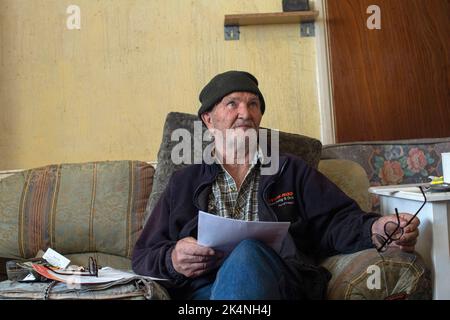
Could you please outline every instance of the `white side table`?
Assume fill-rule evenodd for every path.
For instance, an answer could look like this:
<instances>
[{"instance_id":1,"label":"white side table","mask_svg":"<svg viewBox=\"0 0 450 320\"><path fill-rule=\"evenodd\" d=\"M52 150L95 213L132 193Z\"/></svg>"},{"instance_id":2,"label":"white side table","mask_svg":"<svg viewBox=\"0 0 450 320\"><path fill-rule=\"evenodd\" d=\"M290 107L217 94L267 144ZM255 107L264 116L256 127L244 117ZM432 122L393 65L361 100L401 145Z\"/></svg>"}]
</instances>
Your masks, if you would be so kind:
<instances>
[{"instance_id":1,"label":"white side table","mask_svg":"<svg viewBox=\"0 0 450 320\"><path fill-rule=\"evenodd\" d=\"M423 258L425 262L432 272L433 286L433 299L446 300L450 299L450 192L426 192L427 202L418 215L421 222L419 228L419 237L416 246L416 250ZM380 196L381 213L386 214L395 213L395 207L400 212L407 212L413 214L419 209L424 200L423 196L418 187L410 185L406 186L399 185L393 186L373 187L369 188L369 192Z\"/></svg>"}]
</instances>

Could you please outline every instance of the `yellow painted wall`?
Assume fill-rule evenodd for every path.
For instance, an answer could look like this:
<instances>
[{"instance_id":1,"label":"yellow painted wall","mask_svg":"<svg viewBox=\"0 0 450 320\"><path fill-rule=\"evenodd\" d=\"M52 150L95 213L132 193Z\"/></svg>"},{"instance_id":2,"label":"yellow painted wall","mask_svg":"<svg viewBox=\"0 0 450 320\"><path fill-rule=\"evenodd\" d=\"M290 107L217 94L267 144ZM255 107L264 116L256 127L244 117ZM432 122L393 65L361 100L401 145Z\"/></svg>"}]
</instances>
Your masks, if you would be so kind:
<instances>
[{"instance_id":1,"label":"yellow painted wall","mask_svg":"<svg viewBox=\"0 0 450 320\"><path fill-rule=\"evenodd\" d=\"M320 125L316 81L316 46L314 38L300 38L298 24L288 25L241 27L240 41L224 41L223 28L224 13L280 12L282 0L17 0L0 0L0 170L35 167L53 163L129 159L156 161L165 115L170 111L195 113L198 108L198 92L214 74L231 69L248 70L258 78L268 107L261 125L320 138ZM71 3L81 7L81 30L67 30L67 8Z\"/></svg>"}]
</instances>

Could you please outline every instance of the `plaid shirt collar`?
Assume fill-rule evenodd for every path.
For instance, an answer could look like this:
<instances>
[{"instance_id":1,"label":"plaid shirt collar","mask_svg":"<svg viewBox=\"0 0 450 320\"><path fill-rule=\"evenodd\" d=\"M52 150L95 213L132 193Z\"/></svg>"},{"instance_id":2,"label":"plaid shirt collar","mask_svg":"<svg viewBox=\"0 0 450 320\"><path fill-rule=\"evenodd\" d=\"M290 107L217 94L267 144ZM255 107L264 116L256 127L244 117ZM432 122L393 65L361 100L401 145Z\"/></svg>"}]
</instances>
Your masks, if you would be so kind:
<instances>
[{"instance_id":1,"label":"plaid shirt collar","mask_svg":"<svg viewBox=\"0 0 450 320\"><path fill-rule=\"evenodd\" d=\"M209 198L208 205L208 212L221 216L229 218L252 221L259 220L258 215L258 193L260 177L260 165L262 162L262 153L260 149L255 153L249 169L245 177L239 190L237 189L237 185L232 177L218 160L216 162L219 166L220 170L218 175L212 186L212 191Z\"/></svg>"}]
</instances>

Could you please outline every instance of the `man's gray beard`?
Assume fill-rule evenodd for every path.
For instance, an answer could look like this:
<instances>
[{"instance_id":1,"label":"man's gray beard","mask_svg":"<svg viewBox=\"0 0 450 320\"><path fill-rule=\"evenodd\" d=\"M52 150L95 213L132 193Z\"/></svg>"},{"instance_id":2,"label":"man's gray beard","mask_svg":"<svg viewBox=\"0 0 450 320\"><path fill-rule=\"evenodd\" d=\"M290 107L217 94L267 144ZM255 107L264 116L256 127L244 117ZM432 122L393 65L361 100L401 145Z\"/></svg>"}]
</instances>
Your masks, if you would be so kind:
<instances>
[{"instance_id":1,"label":"man's gray beard","mask_svg":"<svg viewBox=\"0 0 450 320\"><path fill-rule=\"evenodd\" d=\"M257 149L258 144L257 135L257 131L254 129L249 129L240 133L236 134L236 131L228 129L225 134L225 137L219 138L221 137L215 139L216 146L216 150L219 161L224 164L245 164L250 162L254 155ZM222 144L217 142L222 141Z\"/></svg>"}]
</instances>

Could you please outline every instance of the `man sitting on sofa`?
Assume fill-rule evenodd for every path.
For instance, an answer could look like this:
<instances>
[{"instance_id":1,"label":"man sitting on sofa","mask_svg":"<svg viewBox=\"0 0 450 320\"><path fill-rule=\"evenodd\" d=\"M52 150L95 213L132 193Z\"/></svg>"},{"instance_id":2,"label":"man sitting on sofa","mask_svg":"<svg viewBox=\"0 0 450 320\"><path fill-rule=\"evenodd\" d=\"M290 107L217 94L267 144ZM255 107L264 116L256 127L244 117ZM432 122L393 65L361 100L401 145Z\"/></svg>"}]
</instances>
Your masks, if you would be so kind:
<instances>
[{"instance_id":1,"label":"man sitting on sofa","mask_svg":"<svg viewBox=\"0 0 450 320\"><path fill-rule=\"evenodd\" d=\"M315 258L321 258L341 253L350 253L383 245L374 235L386 236L384 228L388 220L397 223L397 215L380 216L374 213L364 213L357 204L318 171L309 166L302 159L289 155L280 155L276 174L262 175L263 154L259 151L253 153L245 146L245 161L236 161L237 147L229 141L249 130L258 130L265 108L265 102L256 78L249 73L241 71L228 71L214 77L201 92L199 97L201 104L198 114L215 139L214 156L216 160L213 164L192 165L173 173L167 187L150 216L134 249L132 263L134 271L139 274L169 279L165 284L174 299L324 299L330 274L325 268L315 265ZM197 223L199 210L234 219L269 221L290 221L291 225L279 253L263 243L255 240L244 240L225 258L221 252L197 244ZM397 241L387 241L384 245L396 246L406 251L413 251L418 235L419 220L415 217L404 229L403 235ZM401 228L413 218L409 213L400 213ZM289 202L272 201L278 196L287 192L291 194Z\"/></svg>"}]
</instances>

